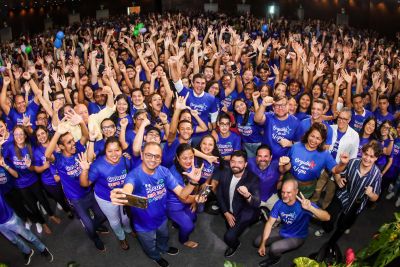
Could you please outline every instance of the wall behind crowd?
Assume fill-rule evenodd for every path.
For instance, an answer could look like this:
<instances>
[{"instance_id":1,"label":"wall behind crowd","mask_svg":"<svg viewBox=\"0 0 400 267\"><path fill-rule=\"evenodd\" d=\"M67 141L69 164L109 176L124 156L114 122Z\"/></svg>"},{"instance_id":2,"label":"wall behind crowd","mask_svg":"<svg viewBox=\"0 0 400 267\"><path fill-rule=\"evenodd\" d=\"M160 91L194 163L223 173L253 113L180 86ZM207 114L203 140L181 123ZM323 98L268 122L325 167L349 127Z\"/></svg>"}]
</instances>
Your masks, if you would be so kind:
<instances>
[{"instance_id":1,"label":"wall behind crowd","mask_svg":"<svg viewBox=\"0 0 400 267\"><path fill-rule=\"evenodd\" d=\"M398 30L394 25L400 25L400 2L397 0L278 0L274 1L256 0L246 0L245 3L250 4L252 13L257 16L265 16L267 11L267 5L274 3L279 4L280 8L280 14L288 18L297 18L297 9L302 5L305 18L315 18L335 21L338 13L344 8L349 17L349 22L350 26L373 29L383 34L392 35ZM133 3L126 0L104 1L89 0L71 1L62 1L58 4L50 4L47 6L36 6L28 1L22 7L20 1L9 0L4 2L8 6L1 6L2 19L6 18L7 23L12 26L13 30L14 36L22 32L41 32L44 28L44 22L48 15L53 21L55 27L68 23L68 14L74 10L80 13L82 17L90 16L95 17L96 11L102 5L109 10L111 15L114 15L126 12L126 7ZM141 0L135 2L142 7L142 11L145 12L168 10L197 11L203 10L203 4L210 0L191 1L181 0ZM234 0L230 1L222 0L212 0L212 2L218 3L220 12L232 13L236 12L236 4L242 3L242 0Z\"/></svg>"}]
</instances>

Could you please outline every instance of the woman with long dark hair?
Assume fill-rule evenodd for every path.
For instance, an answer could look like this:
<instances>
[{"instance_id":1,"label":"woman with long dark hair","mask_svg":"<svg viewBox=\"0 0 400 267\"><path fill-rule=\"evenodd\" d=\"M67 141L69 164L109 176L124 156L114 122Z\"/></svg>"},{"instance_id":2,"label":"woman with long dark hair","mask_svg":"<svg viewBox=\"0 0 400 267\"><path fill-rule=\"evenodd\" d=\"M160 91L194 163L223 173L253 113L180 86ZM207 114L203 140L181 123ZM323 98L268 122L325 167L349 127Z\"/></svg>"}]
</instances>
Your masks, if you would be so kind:
<instances>
[{"instance_id":1,"label":"woman with long dark hair","mask_svg":"<svg viewBox=\"0 0 400 267\"><path fill-rule=\"evenodd\" d=\"M196 216L195 208L192 204L205 202L206 198L198 195L191 195L185 200L179 198L173 191L169 190L167 192L167 215L172 221L178 225L179 229L179 242L190 248L194 248L198 246L199 243L189 240L189 236L193 231L195 226ZM195 168L194 163L195 158L193 149L190 144L180 144L177 149L174 164L170 169L171 173L175 178L180 186L184 186L190 181L186 175L186 174Z\"/></svg>"},{"instance_id":2,"label":"woman with long dark hair","mask_svg":"<svg viewBox=\"0 0 400 267\"><path fill-rule=\"evenodd\" d=\"M233 112L235 120L236 126L243 142L243 146L246 151L249 158L254 157L256 154L257 147L261 144L262 140L262 134L261 136L262 127L254 122L254 117L255 113L249 110L247 103L242 99L236 99L233 103Z\"/></svg>"},{"instance_id":3,"label":"woman with long dark hair","mask_svg":"<svg viewBox=\"0 0 400 267\"><path fill-rule=\"evenodd\" d=\"M82 169L82 172L79 177L81 186L88 187L94 182L94 188L95 198L100 208L108 220L112 229L120 242L120 245L123 250L129 249L129 245L126 239L125 233L132 233L132 230L129 219L122 206L117 206L112 204L110 198L110 192L115 188L122 188L127 174L131 168L130 161L122 156L122 148L119 140L115 137L108 137L105 143L105 155L99 157L90 165L85 155L82 153L79 158L79 162Z\"/></svg>"},{"instance_id":4,"label":"woman with long dark hair","mask_svg":"<svg viewBox=\"0 0 400 267\"><path fill-rule=\"evenodd\" d=\"M304 135L301 142L295 143L291 148L287 156L281 157L279 163L281 172L285 172L290 171L290 175L294 177L298 182L299 186L299 190L303 193L306 198L310 198L314 192L316 184L316 182L320 175L322 170L326 168L334 174L339 174L344 170L349 159L349 155L344 153L339 156L341 161L338 165L329 151L324 150L324 146L327 138L327 126L321 123L315 122Z\"/></svg>"},{"instance_id":5,"label":"woman with long dark hair","mask_svg":"<svg viewBox=\"0 0 400 267\"><path fill-rule=\"evenodd\" d=\"M50 142L49 133L46 127L42 126L37 126L35 134L37 141L37 146L34 151L34 160L33 165L36 173L40 174L42 185L48 195L56 201L68 215L72 220L73 216L70 206L67 202L61 185L59 176L56 173L55 167L47 160L44 153L46 149Z\"/></svg>"},{"instance_id":6,"label":"woman with long dark hair","mask_svg":"<svg viewBox=\"0 0 400 267\"><path fill-rule=\"evenodd\" d=\"M373 116L367 118L364 122L362 127L359 133L360 142L359 143L359 148L357 156L358 157L360 158L362 154L362 147L366 144L370 142L372 140L376 140L377 138L376 136L377 122L376 118Z\"/></svg>"},{"instance_id":7,"label":"woman with long dark hair","mask_svg":"<svg viewBox=\"0 0 400 267\"><path fill-rule=\"evenodd\" d=\"M32 221L36 223L37 231L41 232L43 228L46 234L51 234L51 231L47 224L36 203L38 202L42 205L49 217L53 222L58 224L60 223L60 219L54 215L54 213L47 199L43 193L38 177L34 170L34 166L32 165L33 155L33 149L27 133L23 126L17 125L14 129L13 134L14 138L14 142L6 147L3 152L3 154L6 164L12 169L16 171L18 175L14 176L15 180L15 185L19 190L23 198L24 202L28 207L32 213Z\"/></svg>"},{"instance_id":8,"label":"woman with long dark hair","mask_svg":"<svg viewBox=\"0 0 400 267\"><path fill-rule=\"evenodd\" d=\"M116 97L115 101L116 105L116 110L112 116L111 117L112 121L113 120L116 127L116 131L115 136L119 136L121 129L121 120L123 119L127 119L128 121L128 128L132 129L133 125L133 122L130 109L130 104L128 96L124 95L125 94L121 94Z\"/></svg>"}]
</instances>

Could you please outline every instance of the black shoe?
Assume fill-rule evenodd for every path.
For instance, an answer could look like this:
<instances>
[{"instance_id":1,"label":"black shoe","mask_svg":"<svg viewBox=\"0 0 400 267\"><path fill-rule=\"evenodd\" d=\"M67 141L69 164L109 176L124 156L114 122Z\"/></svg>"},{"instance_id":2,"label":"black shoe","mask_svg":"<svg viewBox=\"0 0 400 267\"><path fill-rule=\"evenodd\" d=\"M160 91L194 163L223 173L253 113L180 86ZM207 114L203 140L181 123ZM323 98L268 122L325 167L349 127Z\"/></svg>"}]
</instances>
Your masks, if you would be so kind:
<instances>
[{"instance_id":1,"label":"black shoe","mask_svg":"<svg viewBox=\"0 0 400 267\"><path fill-rule=\"evenodd\" d=\"M172 255L177 255L179 253L179 249L174 247L169 247L167 251L166 252L167 254Z\"/></svg>"},{"instance_id":2,"label":"black shoe","mask_svg":"<svg viewBox=\"0 0 400 267\"><path fill-rule=\"evenodd\" d=\"M235 248L228 247L225 252L224 255L226 257L230 257L234 255L239 247L240 247L241 244L239 242L239 245Z\"/></svg>"},{"instance_id":3,"label":"black shoe","mask_svg":"<svg viewBox=\"0 0 400 267\"><path fill-rule=\"evenodd\" d=\"M160 260L152 260L155 262L161 267L168 267L169 265L168 261L162 258L158 259Z\"/></svg>"},{"instance_id":4,"label":"black shoe","mask_svg":"<svg viewBox=\"0 0 400 267\"><path fill-rule=\"evenodd\" d=\"M24 259L25 265L29 265L31 261L31 257L34 255L34 251L35 250L31 249L30 253L26 254L24 252Z\"/></svg>"},{"instance_id":5,"label":"black shoe","mask_svg":"<svg viewBox=\"0 0 400 267\"><path fill-rule=\"evenodd\" d=\"M103 252L106 251L105 245L104 244L101 239L97 238L99 239L96 239L94 243L96 248L99 250Z\"/></svg>"},{"instance_id":6,"label":"black shoe","mask_svg":"<svg viewBox=\"0 0 400 267\"><path fill-rule=\"evenodd\" d=\"M48 262L53 262L54 258L51 252L46 248L45 249L42 253L41 251L41 255L44 257L45 257Z\"/></svg>"},{"instance_id":7,"label":"black shoe","mask_svg":"<svg viewBox=\"0 0 400 267\"><path fill-rule=\"evenodd\" d=\"M109 232L108 228L104 226L99 226L96 230L97 233L104 234L108 234Z\"/></svg>"},{"instance_id":8,"label":"black shoe","mask_svg":"<svg viewBox=\"0 0 400 267\"><path fill-rule=\"evenodd\" d=\"M276 258L271 258L264 260L259 263L259 267L268 267L276 264L280 261L280 257Z\"/></svg>"}]
</instances>

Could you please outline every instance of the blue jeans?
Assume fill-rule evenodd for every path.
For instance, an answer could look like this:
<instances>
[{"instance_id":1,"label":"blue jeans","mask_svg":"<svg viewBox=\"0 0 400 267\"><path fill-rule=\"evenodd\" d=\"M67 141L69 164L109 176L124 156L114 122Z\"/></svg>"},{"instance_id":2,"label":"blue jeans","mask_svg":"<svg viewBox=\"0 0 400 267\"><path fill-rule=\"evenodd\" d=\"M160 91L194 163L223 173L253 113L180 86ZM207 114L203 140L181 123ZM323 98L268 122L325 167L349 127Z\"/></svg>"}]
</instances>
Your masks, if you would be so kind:
<instances>
[{"instance_id":1,"label":"blue jeans","mask_svg":"<svg viewBox=\"0 0 400 267\"><path fill-rule=\"evenodd\" d=\"M169 218L177 224L178 224L179 228L179 240L182 244L188 241L190 235L193 231L195 227L196 215L196 213L194 213L190 210L190 206L189 205L185 205L184 209L178 210L168 210L167 213Z\"/></svg>"},{"instance_id":2,"label":"blue jeans","mask_svg":"<svg viewBox=\"0 0 400 267\"><path fill-rule=\"evenodd\" d=\"M95 241L99 239L99 237L96 232L96 229L100 227L102 223L106 218L99 207L94 197L93 191L87 194L87 195L80 199L71 200L71 202L87 233L92 241ZM90 208L94 214L94 220L90 217L89 210Z\"/></svg>"},{"instance_id":3,"label":"blue jeans","mask_svg":"<svg viewBox=\"0 0 400 267\"><path fill-rule=\"evenodd\" d=\"M161 259L161 254L166 252L169 248L168 243L169 236L168 231L168 220L164 220L166 221L163 223L155 230L147 232L137 232L137 235L142 248L149 258L154 259L152 260L157 260Z\"/></svg>"},{"instance_id":4,"label":"blue jeans","mask_svg":"<svg viewBox=\"0 0 400 267\"><path fill-rule=\"evenodd\" d=\"M100 208L109 221L110 225L118 239L121 240L125 240L125 232L127 233L131 233L132 231L132 227L131 229L129 217L125 213L124 215L123 206L114 205L109 201L102 199L95 194L95 198Z\"/></svg>"},{"instance_id":5,"label":"blue jeans","mask_svg":"<svg viewBox=\"0 0 400 267\"><path fill-rule=\"evenodd\" d=\"M8 239L20 249L23 253L28 254L30 253L31 249L24 241L20 236L21 236L25 239L33 244L35 248L42 252L44 251L46 247L31 231L26 229L20 218L14 213L10 219L10 220L3 224L0 224L0 232Z\"/></svg>"}]
</instances>

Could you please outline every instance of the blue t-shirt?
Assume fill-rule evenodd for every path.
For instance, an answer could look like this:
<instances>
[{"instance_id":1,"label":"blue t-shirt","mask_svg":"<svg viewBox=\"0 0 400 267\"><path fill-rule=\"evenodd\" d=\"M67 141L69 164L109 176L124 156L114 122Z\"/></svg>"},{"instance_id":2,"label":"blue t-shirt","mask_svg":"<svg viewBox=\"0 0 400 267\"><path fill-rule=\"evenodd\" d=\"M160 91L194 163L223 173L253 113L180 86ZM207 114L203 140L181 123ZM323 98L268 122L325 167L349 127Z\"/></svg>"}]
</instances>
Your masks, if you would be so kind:
<instances>
[{"instance_id":1,"label":"blue t-shirt","mask_svg":"<svg viewBox=\"0 0 400 267\"><path fill-rule=\"evenodd\" d=\"M0 225L3 224L4 224L10 220L13 215L13 211L4 198L3 193L4 192L0 192Z\"/></svg>"},{"instance_id":2,"label":"blue t-shirt","mask_svg":"<svg viewBox=\"0 0 400 267\"><path fill-rule=\"evenodd\" d=\"M130 162L126 158L122 156L119 162L114 165L110 163L106 160L105 156L101 156L93 162L93 163L90 167L88 178L94 185L94 191L97 196L103 200L110 201L110 192L115 188L122 188L124 184L126 176L130 169Z\"/></svg>"},{"instance_id":3,"label":"blue t-shirt","mask_svg":"<svg viewBox=\"0 0 400 267\"><path fill-rule=\"evenodd\" d=\"M244 94L243 93L239 94L235 88L228 96L225 95L225 91L222 86L223 85L220 85L221 91L220 89L220 94L221 98L220 105L221 107L226 106L228 111L232 111L233 109L233 105L232 105L234 100L240 98L244 98Z\"/></svg>"},{"instance_id":4,"label":"blue t-shirt","mask_svg":"<svg viewBox=\"0 0 400 267\"><path fill-rule=\"evenodd\" d=\"M392 166L396 167L400 167L400 137L398 137L394 140L393 151L393 161Z\"/></svg>"},{"instance_id":5,"label":"blue t-shirt","mask_svg":"<svg viewBox=\"0 0 400 267\"><path fill-rule=\"evenodd\" d=\"M346 132L341 132L338 128L337 131L337 137L335 143L334 142L333 147L331 151L331 154L334 159L336 159L340 141L342 137L343 137Z\"/></svg>"},{"instance_id":6,"label":"blue t-shirt","mask_svg":"<svg viewBox=\"0 0 400 267\"><path fill-rule=\"evenodd\" d=\"M184 87L180 93L178 94L181 96L186 96L187 93L189 93L188 99L187 100L187 104L190 108L198 111L199 115L203 122L207 124L212 121L210 119L210 114L213 113L217 112L217 104L216 104L214 96L208 93L204 92L204 94L200 97L196 97L193 90ZM193 123L194 128L199 125L198 124L196 120L194 120ZM205 134L206 133L198 135L201 136Z\"/></svg>"},{"instance_id":7,"label":"blue t-shirt","mask_svg":"<svg viewBox=\"0 0 400 267\"><path fill-rule=\"evenodd\" d=\"M281 219L280 236L287 238L306 238L308 235L308 230L309 222L312 216L313 216L311 212L304 210L301 206L301 202L297 201L291 206L285 204L282 200L278 200L271 211L270 216L276 219L279 217ZM313 203L311 203L314 208L319 208Z\"/></svg>"},{"instance_id":8,"label":"blue t-shirt","mask_svg":"<svg viewBox=\"0 0 400 267\"><path fill-rule=\"evenodd\" d=\"M8 193L14 186L14 180L10 174L2 167L0 167L0 192L4 193Z\"/></svg>"},{"instance_id":9,"label":"blue t-shirt","mask_svg":"<svg viewBox=\"0 0 400 267\"><path fill-rule=\"evenodd\" d=\"M299 139L307 132L312 125L311 120L311 118L306 118L301 121L298 130L298 135ZM327 134L326 145L331 145L332 143L333 131L329 124L323 121L322 123L327 127Z\"/></svg>"},{"instance_id":10,"label":"blue t-shirt","mask_svg":"<svg viewBox=\"0 0 400 267\"><path fill-rule=\"evenodd\" d=\"M264 126L264 136L263 142L267 144L271 147L272 153L273 156L278 159L282 156L286 156L290 148L283 148L278 142L283 138L293 141L297 140L297 129L299 125L299 121L293 115L288 115L288 118L284 120L280 120L276 117L274 113L270 112L265 113L266 119Z\"/></svg>"},{"instance_id":11,"label":"blue t-shirt","mask_svg":"<svg viewBox=\"0 0 400 267\"><path fill-rule=\"evenodd\" d=\"M279 168L279 160L272 160L267 168L264 170L259 169L256 163L256 158L250 158L248 161L248 165L250 170L259 177L260 181L259 186L260 184L260 200L266 202L273 194L277 193L277 184L279 180L280 175Z\"/></svg>"},{"instance_id":12,"label":"blue t-shirt","mask_svg":"<svg viewBox=\"0 0 400 267\"><path fill-rule=\"evenodd\" d=\"M392 157L393 159L393 147L391 152L389 156L385 154L382 153L382 154L377 160L375 164L382 170L383 170L383 168L387 163L389 158ZM387 148L390 144L390 140L389 138L385 139L387 140L381 141L382 146L382 150L383 149Z\"/></svg>"},{"instance_id":13,"label":"blue t-shirt","mask_svg":"<svg viewBox=\"0 0 400 267\"><path fill-rule=\"evenodd\" d=\"M290 159L291 165L291 172L294 177L298 180L302 182L310 181L318 179L323 169L327 168L330 172L335 165L336 167L336 163L329 151L324 151L320 152L316 150L312 151L307 150L304 144L300 142L293 144L290 150L288 155Z\"/></svg>"},{"instance_id":14,"label":"blue t-shirt","mask_svg":"<svg viewBox=\"0 0 400 267\"><path fill-rule=\"evenodd\" d=\"M132 215L135 220L133 221L136 231L141 232L147 232L155 230L167 219L166 211L167 193L167 189L173 190L179 184L168 169L162 166L158 166L153 175L146 174L143 170L141 165L140 165L127 174L125 181L125 185L128 183L134 185L134 194L140 196L148 198L148 205L147 209L142 209L134 207L131 207Z\"/></svg>"},{"instance_id":15,"label":"blue t-shirt","mask_svg":"<svg viewBox=\"0 0 400 267\"><path fill-rule=\"evenodd\" d=\"M127 132L133 129L133 127L134 123L132 118L130 114L129 114L124 117L124 118L128 119L128 124L126 129L126 133ZM116 131L115 136L118 137L119 137L121 129L121 127L120 123L123 118L118 118L116 124Z\"/></svg>"},{"instance_id":16,"label":"blue t-shirt","mask_svg":"<svg viewBox=\"0 0 400 267\"><path fill-rule=\"evenodd\" d=\"M80 185L79 177L82 171L79 162L77 161L79 153L86 151L84 147L79 141L76 144L76 153L70 157L66 157L61 153L55 153L55 163L56 169L58 173L66 198L70 200L75 200L83 198L86 194L90 192L90 188L85 188Z\"/></svg>"},{"instance_id":17,"label":"blue t-shirt","mask_svg":"<svg viewBox=\"0 0 400 267\"><path fill-rule=\"evenodd\" d=\"M104 151L105 145L105 141L106 141L104 137L103 139L99 140L97 140L94 144L94 152L97 158L98 158L106 153Z\"/></svg>"},{"instance_id":18,"label":"blue t-shirt","mask_svg":"<svg viewBox=\"0 0 400 267\"><path fill-rule=\"evenodd\" d=\"M36 116L39 110L40 106L33 101L29 104L28 105L25 113L19 113L15 108L11 108L9 113L8 116L10 118L14 125L23 125L23 116L30 116L30 121L32 125L35 125L36 120Z\"/></svg>"},{"instance_id":19,"label":"blue t-shirt","mask_svg":"<svg viewBox=\"0 0 400 267\"><path fill-rule=\"evenodd\" d=\"M352 117L350 123L349 122L350 127L351 127L358 132L360 132L362 128L364 121L370 117L373 116L372 112L371 112L368 110L364 109L364 113L360 115L355 112L353 108L352 113Z\"/></svg>"},{"instance_id":20,"label":"blue t-shirt","mask_svg":"<svg viewBox=\"0 0 400 267\"><path fill-rule=\"evenodd\" d=\"M49 168L42 172L41 175L41 179L44 185L56 186L57 182L55 181L54 176L56 174L56 170L54 164L51 163ZM41 145L35 149L34 154L34 160L33 165L39 167L44 165L47 160L45 156L45 152L46 148Z\"/></svg>"},{"instance_id":21,"label":"blue t-shirt","mask_svg":"<svg viewBox=\"0 0 400 267\"><path fill-rule=\"evenodd\" d=\"M180 143L178 139L178 137L176 137L174 141L170 144L166 143L164 146L162 156L162 166L169 168L173 165L174 161L174 158L176 154L176 151Z\"/></svg>"},{"instance_id":22,"label":"blue t-shirt","mask_svg":"<svg viewBox=\"0 0 400 267\"><path fill-rule=\"evenodd\" d=\"M171 211L175 211L184 209L188 204L183 203L175 193L171 189L167 189L167 209ZM185 187L184 180L182 176L177 170L175 165L174 165L169 169L171 173L176 180L176 181L181 187Z\"/></svg>"},{"instance_id":23,"label":"blue t-shirt","mask_svg":"<svg viewBox=\"0 0 400 267\"><path fill-rule=\"evenodd\" d=\"M377 128L384 122L382 121L389 120L391 122L393 122L395 118L394 119L393 113L392 115L389 111L386 115L382 115L379 109L379 108L375 110L374 115L376 117L377 121Z\"/></svg>"},{"instance_id":24,"label":"blue t-shirt","mask_svg":"<svg viewBox=\"0 0 400 267\"><path fill-rule=\"evenodd\" d=\"M106 105L100 105L96 103L92 102L89 102L88 107L88 109L89 115L98 113L99 112L103 109L104 109Z\"/></svg>"},{"instance_id":25,"label":"blue t-shirt","mask_svg":"<svg viewBox=\"0 0 400 267\"><path fill-rule=\"evenodd\" d=\"M237 128L244 143L258 143L262 142L262 133L261 135L262 129L263 128L254 122L254 117L255 113L250 111L248 120L246 124L242 125L243 121L243 117L241 116L237 116L235 117Z\"/></svg>"},{"instance_id":26,"label":"blue t-shirt","mask_svg":"<svg viewBox=\"0 0 400 267\"><path fill-rule=\"evenodd\" d=\"M21 154L19 159L17 155L14 147L11 143L10 145L6 146L3 152L3 156L7 164L18 173L18 178L15 179L15 186L18 188L24 188L28 187L33 184L38 180L38 175L34 172L29 170L25 162L24 158L31 159L31 165L33 160L29 154L29 150L26 146L20 150Z\"/></svg>"},{"instance_id":27,"label":"blue t-shirt","mask_svg":"<svg viewBox=\"0 0 400 267\"><path fill-rule=\"evenodd\" d=\"M293 115L300 121L304 120L304 119L312 117L311 116L311 115L305 112L297 112L297 113Z\"/></svg>"},{"instance_id":28,"label":"blue t-shirt","mask_svg":"<svg viewBox=\"0 0 400 267\"><path fill-rule=\"evenodd\" d=\"M230 132L230 134L227 138L222 137L220 133L218 133L218 137L217 146L219 151L221 155L221 157L228 156L232 155L234 151L240 150L241 148L241 139L239 135L233 132Z\"/></svg>"}]
</instances>

